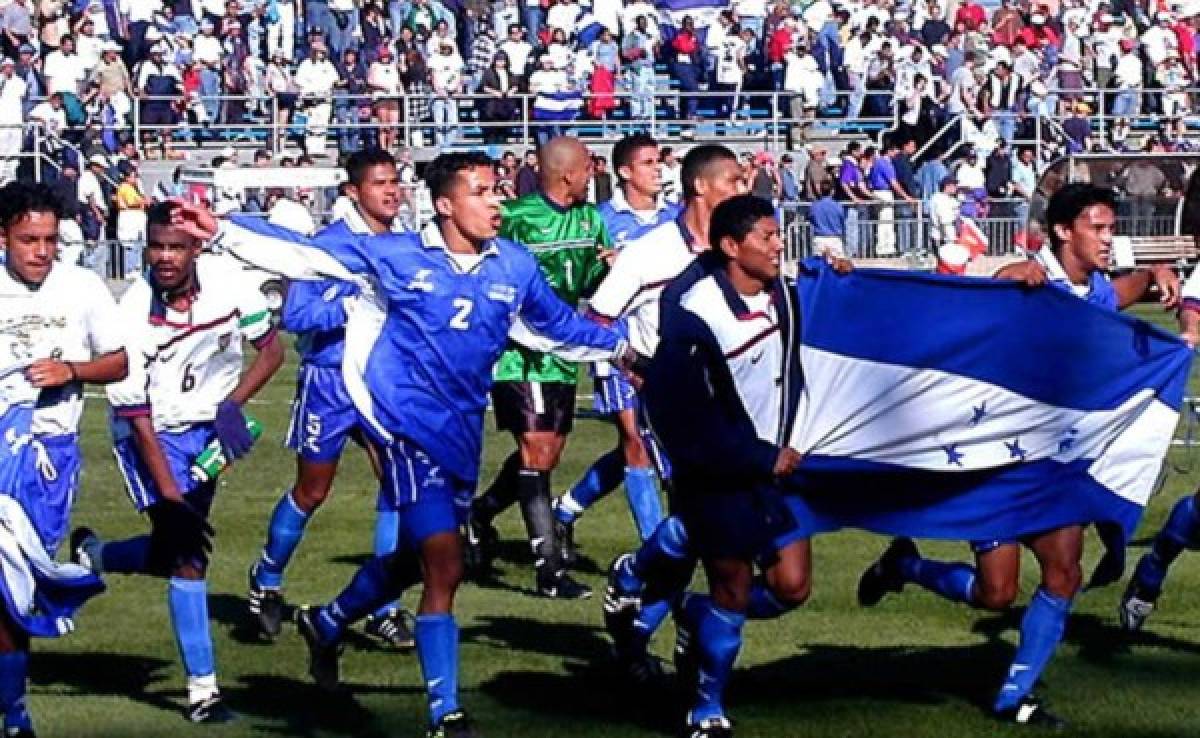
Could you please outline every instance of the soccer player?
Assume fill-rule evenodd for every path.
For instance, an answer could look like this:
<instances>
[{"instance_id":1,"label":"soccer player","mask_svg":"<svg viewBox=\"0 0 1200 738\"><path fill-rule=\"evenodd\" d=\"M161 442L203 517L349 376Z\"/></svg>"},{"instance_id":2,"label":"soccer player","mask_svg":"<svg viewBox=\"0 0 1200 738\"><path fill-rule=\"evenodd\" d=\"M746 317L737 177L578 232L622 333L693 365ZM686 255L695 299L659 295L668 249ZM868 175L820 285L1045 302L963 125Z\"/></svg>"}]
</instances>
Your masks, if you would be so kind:
<instances>
[{"instance_id":1,"label":"soccer player","mask_svg":"<svg viewBox=\"0 0 1200 738\"><path fill-rule=\"evenodd\" d=\"M556 500L554 508L564 552L569 560L574 556L574 523L585 510L611 491L624 479L628 500L640 538L646 538L663 517L654 478L654 466L665 473L665 460L654 446L653 436L639 423L635 390L624 375L598 363L594 371L594 408L600 415L612 418L617 429L617 447L599 458L570 489ZM618 252L627 244L660 225L677 217L681 208L662 199L662 168L657 141L646 133L634 133L619 140L613 147L612 160L620 183L611 199L599 206L599 211ZM656 453L653 466L650 453Z\"/></svg>"},{"instance_id":2,"label":"soccer player","mask_svg":"<svg viewBox=\"0 0 1200 738\"><path fill-rule=\"evenodd\" d=\"M1140 630L1152 613L1161 594L1169 568L1185 549L1200 550L1200 490L1177 501L1162 528L1155 536L1150 549L1139 561L1118 606L1118 612L1123 629L1132 632ZM1181 338L1194 349L1200 342L1200 273L1194 271L1184 288L1180 314Z\"/></svg>"},{"instance_id":3,"label":"soccer player","mask_svg":"<svg viewBox=\"0 0 1200 738\"><path fill-rule=\"evenodd\" d=\"M251 569L248 602L256 627L269 639L280 634L283 606L282 590L284 570L302 540L308 521L329 495L341 455L348 439L363 442L355 408L345 388L341 367L345 338L340 300L323 300L326 291L339 289L335 282L297 281L290 285L282 316L282 328L300 334L297 347L301 355L296 392L286 445L296 452L297 469L295 485L281 496L271 515L262 553ZM316 243L331 240L356 240L359 235L398 232L399 184L396 163L391 154L380 149L367 149L350 154L345 165L348 175L347 194L354 206L347 216L316 234ZM402 613L393 601L367 617L365 631L386 645L407 649L415 643ZM389 496L379 491L373 551L377 556L389 553L396 548L397 511L389 505ZM374 471L379 476L378 462L365 445ZM313 317L310 308L314 303L323 307L322 313Z\"/></svg>"},{"instance_id":4,"label":"soccer player","mask_svg":"<svg viewBox=\"0 0 1200 738\"><path fill-rule=\"evenodd\" d=\"M576 314L555 295L534 258L524 246L497 236L502 221L493 165L483 153L440 154L428 167L425 176L437 216L421 233L363 239L355 246L328 251L351 273L368 275L378 284L374 294L386 307L386 317L365 336L359 333L353 315L348 323L345 363L361 370L347 380L352 397L370 397L356 406L372 440L380 449L384 488L399 510L401 546L391 554L374 558L359 569L347 587L329 604L299 611L298 626L309 647L311 674L320 686L337 686L339 645L345 626L395 597L397 592L421 580L424 585L415 627L418 657L429 695L429 737L475 735L471 723L458 701L457 625L451 610L463 570L463 543L460 535L477 479L483 436L483 421L494 366L507 346L507 334L518 317L536 333L561 344L594 349L582 359L620 358L625 366L633 355L619 335Z\"/></svg>"},{"instance_id":5,"label":"soccer player","mask_svg":"<svg viewBox=\"0 0 1200 738\"><path fill-rule=\"evenodd\" d=\"M512 432L518 449L506 459L491 486L472 506L471 537L483 551L471 555L473 562L482 563L496 535L491 521L514 501L518 501L535 558L535 588L540 596L575 600L591 596L591 589L569 577L551 509L551 473L558 463L573 423L579 364L548 353L540 353L514 343L504 352L496 366L492 397L498 429ZM559 137L546 142L538 151L540 190L504 204L500 236L527 246L558 296L572 307L595 290L607 269L601 255L612 244L597 209L585 201L593 167L590 152L577 138Z\"/></svg>"},{"instance_id":6,"label":"soccer player","mask_svg":"<svg viewBox=\"0 0 1200 738\"><path fill-rule=\"evenodd\" d=\"M707 573L710 595L687 595L679 613L679 627L688 630L698 671L681 675L694 695L684 734L694 738L724 738L734 733L723 708L723 694L741 644L741 629L748 615L773 616L802 603L809 594L810 542L800 532L776 481L792 472L802 456L785 444L791 433L803 383L800 365L799 316L794 285L779 276L783 245L771 202L743 194L723 202L714 210L708 236L713 256L724 265L684 289L677 302L663 302L658 349L648 367L643 391L649 417L674 465L675 511L688 533L691 548L700 558ZM755 563L763 570L763 581L754 583Z\"/></svg>"},{"instance_id":7,"label":"soccer player","mask_svg":"<svg viewBox=\"0 0 1200 738\"><path fill-rule=\"evenodd\" d=\"M625 323L632 346L643 356L653 356L657 348L660 304L667 289L675 290L678 279L689 285L705 269L695 268L698 256L709 250L709 232L712 214L719 204L747 190L744 171L733 152L721 145L703 145L692 148L684 158L681 175L685 206L677 217L652 229L627 244L616 257L611 271L589 303L589 310L602 321ZM669 517L658 526L644 545L645 555L619 557L610 568L610 580L604 603L605 619L616 645L615 652L620 668L638 683L660 677L661 666L646 652L650 638L669 613L670 602L664 597L642 606L641 577L650 577L650 571L638 569L634 561L664 561L663 569L671 569L672 577L690 577L695 562L683 537L683 527L676 517Z\"/></svg>"},{"instance_id":8,"label":"soccer player","mask_svg":"<svg viewBox=\"0 0 1200 738\"><path fill-rule=\"evenodd\" d=\"M106 384L126 377L127 359L115 303L105 283L91 271L56 260L61 203L47 186L12 182L0 189L0 231L3 235L4 258L0 276L0 335L36 359L24 369L24 378L36 399L30 426L31 444L37 449L38 463L20 472L12 489L3 490L20 504L50 558L66 533L80 473L82 457L77 436L83 409L83 383ZM30 635L50 635L32 632L17 614L0 607L0 709L4 718L4 735L28 737L35 733L25 697ZM10 398L1 403L7 411Z\"/></svg>"},{"instance_id":9,"label":"soccer player","mask_svg":"<svg viewBox=\"0 0 1200 738\"><path fill-rule=\"evenodd\" d=\"M215 477L204 481L189 471L195 459L215 441L230 462L247 454L254 442L242 409L283 363L284 349L273 328L264 295L220 258L201 254L202 234L179 215L180 205L166 201L149 208L146 251L150 277L139 276L120 300L121 323L130 355L138 357L125 380L109 387L117 461L136 507L150 519L151 533L120 541L105 542L85 527L72 533L71 550L78 561L98 573L138 574L169 578L167 598L172 625L187 676L188 704L183 715L191 722L216 723L235 719L219 692L208 618L206 574L211 531L207 521L217 488ZM258 353L243 372L243 340L253 343Z\"/></svg>"},{"instance_id":10,"label":"soccer player","mask_svg":"<svg viewBox=\"0 0 1200 738\"><path fill-rule=\"evenodd\" d=\"M1018 724L1057 727L1064 724L1031 692L1061 640L1072 604L1082 582L1083 530L1086 522L1052 530L1017 541L974 541L975 567L961 562L943 562L921 558L913 541L899 537L861 577L857 596L862 606L874 606L889 592L900 592L906 583L913 583L951 600L990 610L1004 610L1015 600L1019 584L1021 545L1028 547L1038 560L1042 577L1022 620L1019 644L1008 674L992 706L998 719ZM1079 183L1065 185L1051 197L1045 216L1049 243L1028 262L1009 266L996 273L999 278L1019 279L1032 286L1047 283L1107 310L1120 310L1134 303L1156 285L1161 292L1161 301L1168 309L1176 307L1179 297L1178 279L1168 268L1143 269L1111 280L1107 277L1116 217L1116 195L1111 189Z\"/></svg>"}]
</instances>

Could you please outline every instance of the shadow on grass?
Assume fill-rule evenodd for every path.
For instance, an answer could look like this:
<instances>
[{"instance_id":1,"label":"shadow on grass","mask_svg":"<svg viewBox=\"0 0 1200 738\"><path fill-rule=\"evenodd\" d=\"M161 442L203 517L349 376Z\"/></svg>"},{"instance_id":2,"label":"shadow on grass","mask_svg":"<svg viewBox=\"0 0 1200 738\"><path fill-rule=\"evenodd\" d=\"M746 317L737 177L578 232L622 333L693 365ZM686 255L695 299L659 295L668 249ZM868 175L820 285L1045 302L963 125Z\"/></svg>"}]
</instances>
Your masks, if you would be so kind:
<instances>
[{"instance_id":1,"label":"shadow on grass","mask_svg":"<svg viewBox=\"0 0 1200 738\"><path fill-rule=\"evenodd\" d=\"M156 708L178 712L184 705L181 693L178 703L166 693L152 689L169 678L169 672L175 663L165 659L125 654L101 653L61 653L40 651L34 653L30 661L30 680L35 688L62 685L80 694L124 697Z\"/></svg>"},{"instance_id":2,"label":"shadow on grass","mask_svg":"<svg viewBox=\"0 0 1200 738\"><path fill-rule=\"evenodd\" d=\"M1131 654L1134 647L1147 647L1200 655L1200 643L1156 634L1151 630L1143 630L1137 633L1128 633L1119 626L1115 614L1112 619L1100 617L1090 614L1076 614L1069 618L1063 642L1079 646L1079 658L1089 662L1099 664L1110 662L1116 657ZM972 631L983 635L994 641L999 641L1002 633L1019 630L1025 609L1014 608L1004 612L981 617L973 626Z\"/></svg>"},{"instance_id":3,"label":"shadow on grass","mask_svg":"<svg viewBox=\"0 0 1200 738\"><path fill-rule=\"evenodd\" d=\"M364 737L385 736L387 732L376 725L372 714L355 699L355 694L380 693L394 694L405 690L390 687L386 688L371 685L349 684L346 689L335 693L324 691L310 683L275 675L251 675L242 676L235 685L224 686L223 691L233 708L243 716L265 719L269 723L255 726L259 732L283 735L310 735L316 732L331 732Z\"/></svg>"}]
</instances>

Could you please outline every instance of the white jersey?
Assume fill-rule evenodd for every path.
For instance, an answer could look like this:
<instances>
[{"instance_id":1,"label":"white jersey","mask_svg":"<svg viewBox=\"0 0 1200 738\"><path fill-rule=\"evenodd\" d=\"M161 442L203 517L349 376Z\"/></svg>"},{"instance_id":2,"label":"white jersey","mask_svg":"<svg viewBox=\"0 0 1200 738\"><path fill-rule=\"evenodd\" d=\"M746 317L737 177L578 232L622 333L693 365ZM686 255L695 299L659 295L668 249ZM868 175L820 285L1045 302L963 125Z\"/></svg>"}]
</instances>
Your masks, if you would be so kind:
<instances>
[{"instance_id":1,"label":"white jersey","mask_svg":"<svg viewBox=\"0 0 1200 738\"><path fill-rule=\"evenodd\" d=\"M618 254L610 272L596 291L589 303L589 308L595 313L614 320L625 318L628 326L630 345L641 354L648 357L653 355L657 348L659 337L660 298L667 286L693 262L702 249L695 248L685 237L679 221L671 220L629 242Z\"/></svg>"},{"instance_id":2,"label":"white jersey","mask_svg":"<svg viewBox=\"0 0 1200 738\"><path fill-rule=\"evenodd\" d=\"M13 278L6 269L0 269L0 335L15 337L30 361L43 358L82 362L122 349L124 345L122 326L117 317L116 304L108 288L94 272L73 265L56 262L40 287L32 288ZM33 434L51 436L77 433L83 410L82 384L77 381L60 388L40 392L32 426Z\"/></svg>"},{"instance_id":3,"label":"white jersey","mask_svg":"<svg viewBox=\"0 0 1200 738\"><path fill-rule=\"evenodd\" d=\"M128 328L129 378L108 388L109 401L119 414L137 414L148 410L156 431L180 432L195 424L214 420L217 406L236 388L243 368L243 341L259 342L272 332L271 316L264 296L237 268L221 257L204 254L196 260L197 292L188 311L176 311L165 305L145 277L139 277L120 300L121 323Z\"/></svg>"}]
</instances>

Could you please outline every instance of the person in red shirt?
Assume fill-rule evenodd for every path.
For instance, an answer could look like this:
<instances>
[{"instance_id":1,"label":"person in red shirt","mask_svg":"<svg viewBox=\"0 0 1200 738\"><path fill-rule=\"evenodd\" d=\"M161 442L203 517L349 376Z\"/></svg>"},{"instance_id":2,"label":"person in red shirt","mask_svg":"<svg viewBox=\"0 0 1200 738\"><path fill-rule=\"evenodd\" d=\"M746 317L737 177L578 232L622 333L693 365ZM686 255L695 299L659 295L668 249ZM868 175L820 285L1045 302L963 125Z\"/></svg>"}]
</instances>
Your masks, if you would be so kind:
<instances>
[{"instance_id":1,"label":"person in red shirt","mask_svg":"<svg viewBox=\"0 0 1200 738\"><path fill-rule=\"evenodd\" d=\"M1190 77L1194 78L1196 71L1196 55L1195 30L1192 25L1191 19L1177 18L1172 28L1177 38L1178 50L1183 63Z\"/></svg>"},{"instance_id":2,"label":"person in red shirt","mask_svg":"<svg viewBox=\"0 0 1200 738\"><path fill-rule=\"evenodd\" d=\"M962 4L955 15L955 25L962 24L965 29L969 31L977 31L982 24L986 22L987 18L986 12L982 6L969 0Z\"/></svg>"},{"instance_id":3,"label":"person in red shirt","mask_svg":"<svg viewBox=\"0 0 1200 738\"><path fill-rule=\"evenodd\" d=\"M1030 19L1031 23L1022 29L1018 34L1017 38L1023 40L1030 49L1053 46L1061 49L1061 39L1058 33L1047 24L1048 11L1045 5L1035 7Z\"/></svg>"},{"instance_id":4,"label":"person in red shirt","mask_svg":"<svg viewBox=\"0 0 1200 738\"><path fill-rule=\"evenodd\" d=\"M680 82L680 97L682 108L679 115L686 120L697 120L698 100L694 93L698 90L702 74L701 60L702 46L695 29L695 24L692 16L685 16L682 22L682 27L671 42L671 52L670 65L675 77Z\"/></svg>"}]
</instances>

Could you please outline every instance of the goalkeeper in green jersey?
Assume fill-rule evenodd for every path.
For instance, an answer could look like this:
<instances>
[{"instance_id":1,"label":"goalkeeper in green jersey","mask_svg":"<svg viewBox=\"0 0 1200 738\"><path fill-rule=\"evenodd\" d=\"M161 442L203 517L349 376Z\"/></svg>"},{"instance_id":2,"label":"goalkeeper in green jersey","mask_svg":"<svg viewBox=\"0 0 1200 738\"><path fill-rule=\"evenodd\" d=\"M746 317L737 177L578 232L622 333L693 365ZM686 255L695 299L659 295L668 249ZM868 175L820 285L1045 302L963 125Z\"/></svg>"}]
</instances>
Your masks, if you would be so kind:
<instances>
[{"instance_id":1,"label":"goalkeeper in green jersey","mask_svg":"<svg viewBox=\"0 0 1200 738\"><path fill-rule=\"evenodd\" d=\"M568 599L587 598L592 590L572 579L566 572L567 565L552 513L550 475L557 465L573 423L579 364L511 342L494 369L493 405L498 429L511 432L518 444L487 491L474 502L467 539L469 564L481 567L496 536L491 520L500 512L518 500L535 558L536 591L543 596ZM559 137L548 141L538 153L540 190L504 204L500 235L527 246L537 259L549 284L562 300L573 306L597 287L608 269L605 261L611 242L597 209L585 201L593 167L589 151L577 138Z\"/></svg>"}]
</instances>

